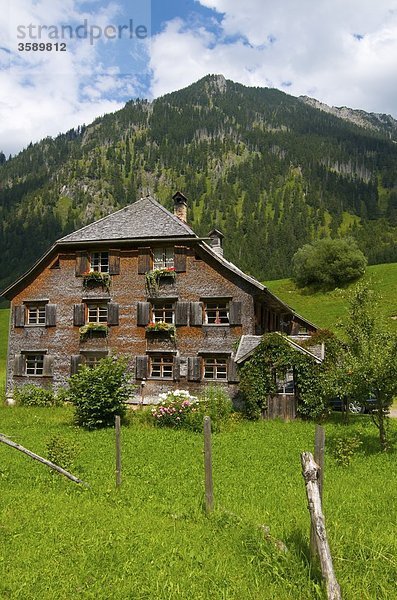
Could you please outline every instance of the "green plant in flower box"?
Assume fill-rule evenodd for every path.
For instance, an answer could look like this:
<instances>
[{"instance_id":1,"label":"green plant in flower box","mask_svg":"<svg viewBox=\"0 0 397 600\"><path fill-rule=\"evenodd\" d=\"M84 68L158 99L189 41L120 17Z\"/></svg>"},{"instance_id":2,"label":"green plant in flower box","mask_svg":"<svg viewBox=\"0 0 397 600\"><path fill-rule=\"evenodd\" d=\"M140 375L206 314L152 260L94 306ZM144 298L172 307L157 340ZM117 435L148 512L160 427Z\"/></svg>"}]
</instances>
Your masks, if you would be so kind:
<instances>
[{"instance_id":1,"label":"green plant in flower box","mask_svg":"<svg viewBox=\"0 0 397 600\"><path fill-rule=\"evenodd\" d=\"M83 276L83 287L86 289L98 286L100 286L109 291L111 280L109 273L100 272L96 271L91 271Z\"/></svg>"},{"instance_id":2,"label":"green plant in flower box","mask_svg":"<svg viewBox=\"0 0 397 600\"><path fill-rule=\"evenodd\" d=\"M176 336L176 332L175 325L166 322L160 321L156 321L158 322L150 323L146 328L146 333L150 334L152 333L156 334L157 333L163 333L168 335L172 341L175 341Z\"/></svg>"},{"instance_id":3,"label":"green plant in flower box","mask_svg":"<svg viewBox=\"0 0 397 600\"><path fill-rule=\"evenodd\" d=\"M80 336L80 340L83 341L89 338L92 332L95 332L104 333L106 337L108 334L108 326L105 324L91 323L87 323L87 324L79 328Z\"/></svg>"},{"instance_id":4,"label":"green plant in flower box","mask_svg":"<svg viewBox=\"0 0 397 600\"><path fill-rule=\"evenodd\" d=\"M159 286L162 279L170 279L175 280L176 276L174 267L167 267L151 270L146 273L146 286L148 290L151 294L157 294L159 290Z\"/></svg>"}]
</instances>

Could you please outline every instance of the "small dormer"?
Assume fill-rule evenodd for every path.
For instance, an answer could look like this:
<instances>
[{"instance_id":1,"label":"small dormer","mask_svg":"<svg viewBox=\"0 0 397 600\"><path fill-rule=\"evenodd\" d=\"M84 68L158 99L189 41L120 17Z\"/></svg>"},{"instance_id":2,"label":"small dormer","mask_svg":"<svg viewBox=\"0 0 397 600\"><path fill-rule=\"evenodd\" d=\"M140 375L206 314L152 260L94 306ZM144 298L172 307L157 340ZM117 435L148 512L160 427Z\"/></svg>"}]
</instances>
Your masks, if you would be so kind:
<instances>
[{"instance_id":1,"label":"small dormer","mask_svg":"<svg viewBox=\"0 0 397 600\"><path fill-rule=\"evenodd\" d=\"M223 240L224 236L222 232L215 228L208 234L211 241L211 246L214 252L216 252L218 255L223 256Z\"/></svg>"},{"instance_id":2,"label":"small dormer","mask_svg":"<svg viewBox=\"0 0 397 600\"><path fill-rule=\"evenodd\" d=\"M187 224L187 199L181 192L177 191L173 196L174 204L174 215L178 217L182 221Z\"/></svg>"}]
</instances>

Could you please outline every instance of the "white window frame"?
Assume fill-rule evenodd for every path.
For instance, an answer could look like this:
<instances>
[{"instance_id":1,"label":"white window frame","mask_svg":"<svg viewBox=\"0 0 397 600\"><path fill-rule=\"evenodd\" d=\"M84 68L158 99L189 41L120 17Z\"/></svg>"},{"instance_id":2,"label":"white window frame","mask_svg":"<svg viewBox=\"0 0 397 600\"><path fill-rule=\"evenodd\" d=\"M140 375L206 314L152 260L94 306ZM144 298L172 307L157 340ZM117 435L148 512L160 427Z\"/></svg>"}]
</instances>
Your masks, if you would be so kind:
<instances>
[{"instance_id":1,"label":"white window frame","mask_svg":"<svg viewBox=\"0 0 397 600\"><path fill-rule=\"evenodd\" d=\"M175 324L175 306L174 302L160 301L156 301L151 304L151 322L154 323L163 322L171 324Z\"/></svg>"},{"instance_id":2,"label":"white window frame","mask_svg":"<svg viewBox=\"0 0 397 600\"><path fill-rule=\"evenodd\" d=\"M173 268L174 266L174 247L153 247L153 269L156 270L156 269Z\"/></svg>"},{"instance_id":3,"label":"white window frame","mask_svg":"<svg viewBox=\"0 0 397 600\"><path fill-rule=\"evenodd\" d=\"M105 273L109 273L109 251L95 251L90 253L90 271L100 272Z\"/></svg>"},{"instance_id":4,"label":"white window frame","mask_svg":"<svg viewBox=\"0 0 397 600\"><path fill-rule=\"evenodd\" d=\"M93 368L97 367L99 362L103 359L107 357L108 355L106 352L102 353L103 352L100 352L96 353L85 353L83 356L83 364L89 368Z\"/></svg>"},{"instance_id":5,"label":"white window frame","mask_svg":"<svg viewBox=\"0 0 397 600\"><path fill-rule=\"evenodd\" d=\"M220 300L206 300L204 303L204 314L205 324L212 325L230 325L229 310L229 302Z\"/></svg>"},{"instance_id":6,"label":"white window frame","mask_svg":"<svg viewBox=\"0 0 397 600\"><path fill-rule=\"evenodd\" d=\"M87 318L86 322L89 323L103 324L107 324L108 318L108 303L100 303L96 302L94 303L87 303Z\"/></svg>"},{"instance_id":7,"label":"white window frame","mask_svg":"<svg viewBox=\"0 0 397 600\"><path fill-rule=\"evenodd\" d=\"M226 357L214 356L203 356L203 376L204 380L208 380L225 381L227 382L228 378L228 360Z\"/></svg>"},{"instance_id":8,"label":"white window frame","mask_svg":"<svg viewBox=\"0 0 397 600\"><path fill-rule=\"evenodd\" d=\"M26 324L31 326L44 325L46 324L46 303L34 303L26 305L26 314L27 312Z\"/></svg>"},{"instance_id":9,"label":"white window frame","mask_svg":"<svg viewBox=\"0 0 397 600\"><path fill-rule=\"evenodd\" d=\"M25 374L28 376L43 376L44 366L44 353L27 353L23 356L25 356Z\"/></svg>"},{"instance_id":10,"label":"white window frame","mask_svg":"<svg viewBox=\"0 0 397 600\"><path fill-rule=\"evenodd\" d=\"M174 366L173 361L173 356L165 354L160 354L156 355L150 356L150 378L155 379L162 379L173 380L173 370ZM153 373L155 367L156 373Z\"/></svg>"}]
</instances>

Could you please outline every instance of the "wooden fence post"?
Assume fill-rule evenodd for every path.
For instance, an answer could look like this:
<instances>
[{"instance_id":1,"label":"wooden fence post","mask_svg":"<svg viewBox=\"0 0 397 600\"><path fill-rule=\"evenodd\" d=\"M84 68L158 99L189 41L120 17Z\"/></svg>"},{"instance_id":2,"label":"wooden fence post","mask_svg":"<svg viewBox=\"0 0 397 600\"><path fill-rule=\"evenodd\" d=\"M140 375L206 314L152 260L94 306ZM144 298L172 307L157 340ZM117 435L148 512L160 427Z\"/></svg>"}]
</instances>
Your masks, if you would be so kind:
<instances>
[{"instance_id":1,"label":"wooden fence post","mask_svg":"<svg viewBox=\"0 0 397 600\"><path fill-rule=\"evenodd\" d=\"M340 588L335 576L333 568L332 558L327 538L321 503L318 480L319 476L318 470L318 466L315 462L311 453L304 451L301 455L302 473L305 483L311 521L315 534L317 549L321 567L322 574L326 583L328 600L341 600L341 593Z\"/></svg>"},{"instance_id":2,"label":"wooden fence post","mask_svg":"<svg viewBox=\"0 0 397 600\"><path fill-rule=\"evenodd\" d=\"M120 416L116 414L115 421L115 431L116 453L116 487L121 487L121 431Z\"/></svg>"},{"instance_id":3,"label":"wooden fence post","mask_svg":"<svg viewBox=\"0 0 397 600\"><path fill-rule=\"evenodd\" d=\"M212 456L211 433L211 421L210 417L206 416L204 418L204 457L205 479L205 507L207 513L212 512L214 503L213 494L212 464Z\"/></svg>"},{"instance_id":4,"label":"wooden fence post","mask_svg":"<svg viewBox=\"0 0 397 600\"><path fill-rule=\"evenodd\" d=\"M314 445L314 460L319 467L318 474L318 484L321 503L323 496L324 468L325 440L325 431L322 426L316 425ZM310 551L313 560L318 556L316 538L315 532L312 524L311 523L310 534Z\"/></svg>"}]
</instances>

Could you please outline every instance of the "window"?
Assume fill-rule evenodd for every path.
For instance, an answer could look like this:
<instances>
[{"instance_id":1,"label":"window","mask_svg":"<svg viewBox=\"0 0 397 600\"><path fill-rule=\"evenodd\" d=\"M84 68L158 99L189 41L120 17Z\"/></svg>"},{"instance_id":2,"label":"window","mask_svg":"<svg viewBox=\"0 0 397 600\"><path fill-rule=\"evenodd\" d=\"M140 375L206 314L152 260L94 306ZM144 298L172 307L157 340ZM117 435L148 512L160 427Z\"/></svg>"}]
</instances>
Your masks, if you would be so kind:
<instances>
[{"instance_id":1,"label":"window","mask_svg":"<svg viewBox=\"0 0 397 600\"><path fill-rule=\"evenodd\" d=\"M154 262L153 268L156 269L170 268L174 267L174 247L162 247L160 248L154 248L153 252Z\"/></svg>"},{"instance_id":2,"label":"window","mask_svg":"<svg viewBox=\"0 0 397 600\"><path fill-rule=\"evenodd\" d=\"M108 319L108 307L107 303L90 303L87 305L88 309L88 318L87 323L107 323Z\"/></svg>"},{"instance_id":3,"label":"window","mask_svg":"<svg viewBox=\"0 0 397 600\"><path fill-rule=\"evenodd\" d=\"M83 361L86 367L93 368L97 367L100 361L107 356L107 352L96 352L94 353L88 353L84 355L84 357Z\"/></svg>"},{"instance_id":4,"label":"window","mask_svg":"<svg viewBox=\"0 0 397 600\"><path fill-rule=\"evenodd\" d=\"M161 322L169 323L171 324L175 322L175 315L174 304L171 302L157 302L152 304L152 316L151 321L152 323Z\"/></svg>"},{"instance_id":5,"label":"window","mask_svg":"<svg viewBox=\"0 0 397 600\"><path fill-rule=\"evenodd\" d=\"M173 375L173 356L167 355L156 355L151 357L150 364L150 377L157 378L172 379Z\"/></svg>"},{"instance_id":6,"label":"window","mask_svg":"<svg viewBox=\"0 0 397 600\"><path fill-rule=\"evenodd\" d=\"M204 379L219 380L227 380L227 358L211 357L204 357Z\"/></svg>"},{"instance_id":7,"label":"window","mask_svg":"<svg viewBox=\"0 0 397 600\"><path fill-rule=\"evenodd\" d=\"M90 258L90 270L93 271L107 273L109 272L109 252L92 252Z\"/></svg>"},{"instance_id":8,"label":"window","mask_svg":"<svg viewBox=\"0 0 397 600\"><path fill-rule=\"evenodd\" d=\"M205 304L205 323L218 325L225 324L229 324L229 303L226 301L207 301Z\"/></svg>"},{"instance_id":9,"label":"window","mask_svg":"<svg viewBox=\"0 0 397 600\"><path fill-rule=\"evenodd\" d=\"M46 325L46 306L43 302L39 304L32 304L27 306L27 321L29 325Z\"/></svg>"},{"instance_id":10,"label":"window","mask_svg":"<svg viewBox=\"0 0 397 600\"><path fill-rule=\"evenodd\" d=\"M25 359L26 363L26 375L34 375L39 376L43 375L44 359L44 354L26 354Z\"/></svg>"}]
</instances>

